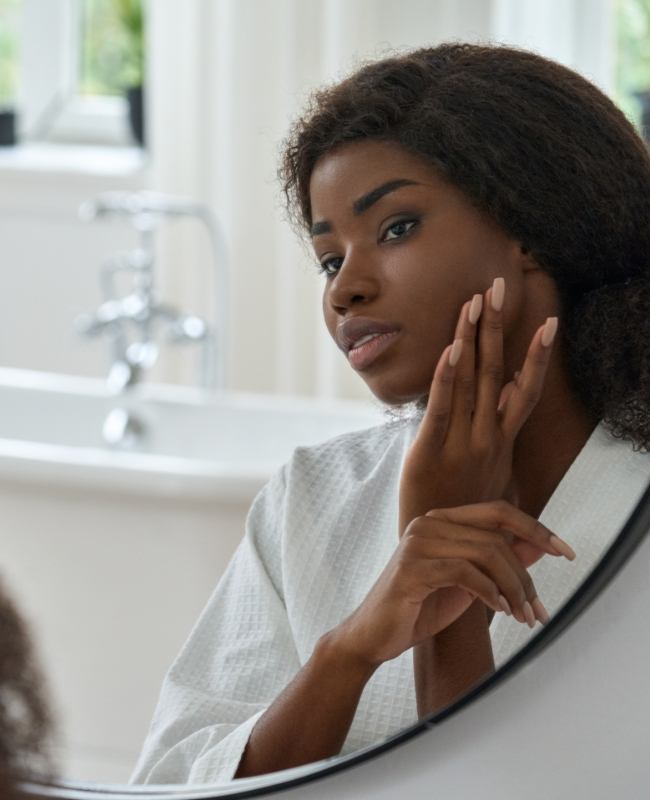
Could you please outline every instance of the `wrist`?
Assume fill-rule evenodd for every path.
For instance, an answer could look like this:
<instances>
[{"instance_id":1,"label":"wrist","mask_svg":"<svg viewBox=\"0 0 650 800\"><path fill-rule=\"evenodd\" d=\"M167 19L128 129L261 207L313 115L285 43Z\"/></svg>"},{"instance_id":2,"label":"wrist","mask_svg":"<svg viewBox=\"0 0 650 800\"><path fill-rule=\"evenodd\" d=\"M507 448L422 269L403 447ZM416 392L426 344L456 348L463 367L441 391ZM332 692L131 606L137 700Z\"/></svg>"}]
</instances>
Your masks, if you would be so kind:
<instances>
[{"instance_id":1,"label":"wrist","mask_svg":"<svg viewBox=\"0 0 650 800\"><path fill-rule=\"evenodd\" d=\"M324 634L318 641L314 653L316 658L330 669L344 673L349 679L356 680L364 686L380 665L373 663L349 644L341 627L337 627Z\"/></svg>"}]
</instances>

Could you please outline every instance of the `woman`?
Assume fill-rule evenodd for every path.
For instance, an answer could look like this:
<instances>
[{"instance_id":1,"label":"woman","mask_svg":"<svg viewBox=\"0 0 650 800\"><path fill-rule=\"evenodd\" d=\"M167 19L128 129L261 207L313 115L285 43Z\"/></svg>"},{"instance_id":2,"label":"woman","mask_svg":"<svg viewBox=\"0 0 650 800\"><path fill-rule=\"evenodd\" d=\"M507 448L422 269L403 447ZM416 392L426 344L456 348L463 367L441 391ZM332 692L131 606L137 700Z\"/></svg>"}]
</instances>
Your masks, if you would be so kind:
<instances>
[{"instance_id":1,"label":"woman","mask_svg":"<svg viewBox=\"0 0 650 800\"><path fill-rule=\"evenodd\" d=\"M50 754L52 731L52 721L45 698L42 676L37 665L29 637L21 617L0 582L0 798L18 797L17 782L28 778L44 780L51 779L54 773Z\"/></svg>"},{"instance_id":2,"label":"woman","mask_svg":"<svg viewBox=\"0 0 650 800\"><path fill-rule=\"evenodd\" d=\"M618 531L650 479L650 326L648 322L650 229L650 160L642 140L614 104L581 76L540 56L511 48L445 43L366 65L339 84L316 93L286 142L281 173L291 218L309 238L324 278L323 311L327 329L376 397L386 405L392 422L297 451L255 499L239 549L163 685L159 705L134 780L151 782L208 782L275 771L367 746L457 698L516 650L577 586Z\"/></svg>"}]
</instances>

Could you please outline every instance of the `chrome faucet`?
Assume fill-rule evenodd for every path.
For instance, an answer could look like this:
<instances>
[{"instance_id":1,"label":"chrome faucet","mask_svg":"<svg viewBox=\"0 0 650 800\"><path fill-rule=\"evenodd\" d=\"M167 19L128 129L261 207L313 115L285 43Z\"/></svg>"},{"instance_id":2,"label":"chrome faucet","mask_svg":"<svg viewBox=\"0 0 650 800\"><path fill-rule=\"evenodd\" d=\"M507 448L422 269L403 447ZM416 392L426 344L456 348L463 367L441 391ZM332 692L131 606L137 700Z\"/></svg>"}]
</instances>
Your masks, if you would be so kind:
<instances>
[{"instance_id":1,"label":"chrome faucet","mask_svg":"<svg viewBox=\"0 0 650 800\"><path fill-rule=\"evenodd\" d=\"M142 380L143 374L155 364L159 355L160 343L173 344L196 342L202 344L199 384L210 391L224 387L223 335L227 327L227 273L226 250L216 222L208 208L189 200L147 191L139 192L106 192L83 204L78 212L82 220L90 221L107 216L122 216L131 222L140 235L140 245L131 251L114 254L105 261L100 271L100 283L104 300L94 312L79 315L73 322L77 332L86 337L105 336L111 341L112 359L107 381L109 392L121 396ZM206 225L208 231L218 280L217 304L218 316L211 328L202 318L157 301L154 283L154 233L165 217L194 216ZM115 445L124 445L143 435L145 426L121 407L112 411L104 425L104 439ZM124 296L117 296L114 278L117 272L127 272L132 280L132 290ZM216 352L218 341L221 353Z\"/></svg>"}]
</instances>

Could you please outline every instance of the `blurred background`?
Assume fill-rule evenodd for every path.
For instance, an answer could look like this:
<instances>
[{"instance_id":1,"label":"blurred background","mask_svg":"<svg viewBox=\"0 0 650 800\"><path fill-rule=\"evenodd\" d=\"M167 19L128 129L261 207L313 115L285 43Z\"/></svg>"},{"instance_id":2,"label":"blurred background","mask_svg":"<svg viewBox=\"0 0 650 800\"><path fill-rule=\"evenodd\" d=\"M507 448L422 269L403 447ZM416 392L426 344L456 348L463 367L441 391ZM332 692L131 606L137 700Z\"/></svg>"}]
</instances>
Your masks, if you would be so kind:
<instances>
[{"instance_id":1,"label":"blurred background","mask_svg":"<svg viewBox=\"0 0 650 800\"><path fill-rule=\"evenodd\" d=\"M189 197L211 208L224 234L230 268L228 287L217 287L205 231L191 219L163 226L156 243L157 290L161 299L213 321L218 297L227 291L228 329L219 346L227 389L331 397L369 397L369 391L330 341L321 320L320 295L323 280L283 219L282 197L275 176L281 141L311 88L338 78L360 61L392 50L454 39L504 41L535 49L580 71L609 93L640 129L650 118L650 0L405 0L398 10L387 0L173 0L0 0L0 133L9 134L7 118L15 115L15 143L0 146L0 233L4 305L0 323L0 365L97 377L105 375L111 361L105 340L81 338L72 327L75 316L100 304L99 267L107 257L135 241L133 228L123 221L82 225L76 212L82 201L105 191L149 189ZM150 379L173 383L193 383L197 348L162 348ZM138 118L140 102L143 128L135 132L129 114Z\"/></svg>"},{"instance_id":2,"label":"blurred background","mask_svg":"<svg viewBox=\"0 0 650 800\"><path fill-rule=\"evenodd\" d=\"M0 0L0 570L31 622L48 676L62 736L58 762L67 778L125 782L130 775L155 705L161 681L243 534L246 515L254 495L296 447L371 424L371 394L328 335L321 317L323 277L284 219L283 200L276 173L283 138L314 88L339 79L360 63L403 49L451 40L511 43L560 61L593 81L617 103L646 139L650 139L650 0L310 0ZM143 395L134 388L166 387Z\"/></svg>"}]
</instances>

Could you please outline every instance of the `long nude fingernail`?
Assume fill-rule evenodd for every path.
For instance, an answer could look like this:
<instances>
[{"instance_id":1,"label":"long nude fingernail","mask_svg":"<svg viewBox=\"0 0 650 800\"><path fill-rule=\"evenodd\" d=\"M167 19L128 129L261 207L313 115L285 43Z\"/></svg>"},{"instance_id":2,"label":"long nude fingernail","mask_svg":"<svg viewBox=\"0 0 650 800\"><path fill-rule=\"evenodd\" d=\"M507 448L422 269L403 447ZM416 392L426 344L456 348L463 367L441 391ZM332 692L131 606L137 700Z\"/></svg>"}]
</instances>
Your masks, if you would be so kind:
<instances>
[{"instance_id":1,"label":"long nude fingernail","mask_svg":"<svg viewBox=\"0 0 650 800\"><path fill-rule=\"evenodd\" d=\"M475 324L480 316L482 309L482 305L483 299L481 294L475 294L472 299L469 311L468 317L471 324Z\"/></svg>"},{"instance_id":2,"label":"long nude fingernail","mask_svg":"<svg viewBox=\"0 0 650 800\"><path fill-rule=\"evenodd\" d=\"M512 611L510 606L507 600L504 596L500 594L498 600L499 598L499 603L504 612L509 616L512 616Z\"/></svg>"},{"instance_id":3,"label":"long nude fingernail","mask_svg":"<svg viewBox=\"0 0 650 800\"><path fill-rule=\"evenodd\" d=\"M550 544L563 555L567 558L572 561L576 558L576 554L572 548L566 542L556 535L552 534L549 540Z\"/></svg>"},{"instance_id":4,"label":"long nude fingernail","mask_svg":"<svg viewBox=\"0 0 650 800\"><path fill-rule=\"evenodd\" d=\"M461 354L463 341L462 339L455 339L449 354L449 365L453 367L457 364Z\"/></svg>"},{"instance_id":5,"label":"long nude fingernail","mask_svg":"<svg viewBox=\"0 0 650 800\"><path fill-rule=\"evenodd\" d=\"M526 620L526 621L530 628L534 628L536 620L536 618L532 608L529 602L525 601L523 605L523 610Z\"/></svg>"},{"instance_id":6,"label":"long nude fingernail","mask_svg":"<svg viewBox=\"0 0 650 800\"><path fill-rule=\"evenodd\" d=\"M541 338L541 342L544 347L549 347L555 336L558 325L558 317L549 317L546 321Z\"/></svg>"},{"instance_id":7,"label":"long nude fingernail","mask_svg":"<svg viewBox=\"0 0 650 800\"><path fill-rule=\"evenodd\" d=\"M503 277L498 277L494 279L492 286L491 299L491 303L493 310L500 311L502 307L504 298L505 288L505 281Z\"/></svg>"},{"instance_id":8,"label":"long nude fingernail","mask_svg":"<svg viewBox=\"0 0 650 800\"><path fill-rule=\"evenodd\" d=\"M532 602L531 605L533 609L538 620L545 625L550 621L550 616L548 612L539 598L535 598Z\"/></svg>"}]
</instances>

